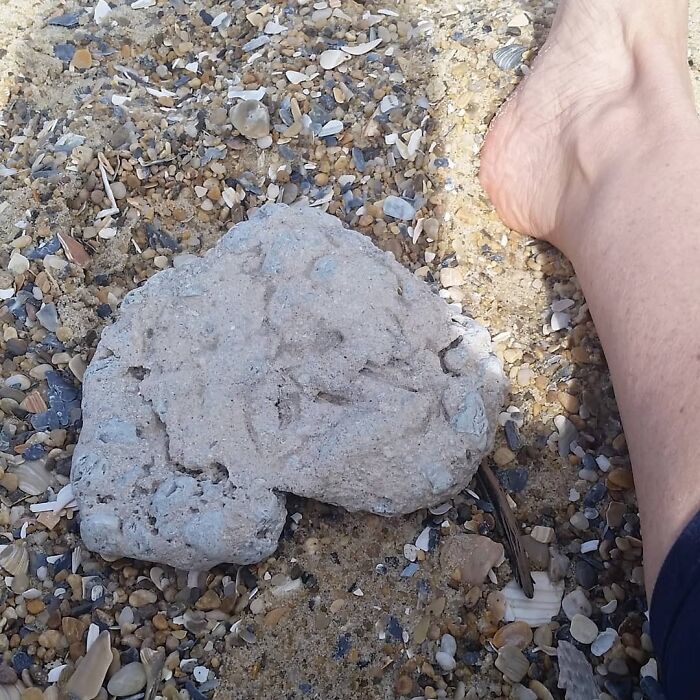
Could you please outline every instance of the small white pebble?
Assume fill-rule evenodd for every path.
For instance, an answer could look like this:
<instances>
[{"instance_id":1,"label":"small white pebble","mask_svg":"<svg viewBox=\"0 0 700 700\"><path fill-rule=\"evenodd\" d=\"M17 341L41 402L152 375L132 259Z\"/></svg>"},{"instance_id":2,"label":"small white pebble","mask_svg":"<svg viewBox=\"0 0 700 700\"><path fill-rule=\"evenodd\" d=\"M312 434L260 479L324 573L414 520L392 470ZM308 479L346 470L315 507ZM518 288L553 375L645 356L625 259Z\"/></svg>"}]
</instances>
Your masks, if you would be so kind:
<instances>
[{"instance_id":1,"label":"small white pebble","mask_svg":"<svg viewBox=\"0 0 700 700\"><path fill-rule=\"evenodd\" d=\"M443 651L438 651L435 656L435 659L438 665L445 671L454 671L456 667L456 662L453 656Z\"/></svg>"},{"instance_id":2,"label":"small white pebble","mask_svg":"<svg viewBox=\"0 0 700 700\"><path fill-rule=\"evenodd\" d=\"M453 657L455 656L457 649L457 644L455 638L450 634L443 634L440 643L440 650L445 653Z\"/></svg>"},{"instance_id":3,"label":"small white pebble","mask_svg":"<svg viewBox=\"0 0 700 700\"><path fill-rule=\"evenodd\" d=\"M597 540L590 540L582 543L580 551L583 554L592 552L597 551L598 547L599 547L600 541L596 539Z\"/></svg>"}]
</instances>

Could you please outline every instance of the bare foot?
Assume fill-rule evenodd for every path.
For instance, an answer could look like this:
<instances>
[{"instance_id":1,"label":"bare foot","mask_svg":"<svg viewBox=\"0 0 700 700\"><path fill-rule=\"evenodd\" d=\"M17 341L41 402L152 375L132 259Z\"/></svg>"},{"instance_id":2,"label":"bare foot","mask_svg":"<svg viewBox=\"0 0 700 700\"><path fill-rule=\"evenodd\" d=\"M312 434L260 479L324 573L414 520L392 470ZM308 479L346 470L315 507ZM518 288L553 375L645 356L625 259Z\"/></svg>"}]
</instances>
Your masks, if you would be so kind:
<instances>
[{"instance_id":1,"label":"bare foot","mask_svg":"<svg viewBox=\"0 0 700 700\"><path fill-rule=\"evenodd\" d=\"M684 0L672 0L668 5L650 0L561 0L549 37L534 63L532 72L520 85L492 122L481 156L480 180L502 219L511 229L550 241L567 252L567 242L558 237L563 217L583 214L586 202L570 200L570 192L580 201L582 193L590 193L598 177L628 149L634 149L632 135L648 129L650 109L655 111L654 126L663 130L657 116L674 104L687 104L689 85L686 47L687 7Z\"/></svg>"}]
</instances>

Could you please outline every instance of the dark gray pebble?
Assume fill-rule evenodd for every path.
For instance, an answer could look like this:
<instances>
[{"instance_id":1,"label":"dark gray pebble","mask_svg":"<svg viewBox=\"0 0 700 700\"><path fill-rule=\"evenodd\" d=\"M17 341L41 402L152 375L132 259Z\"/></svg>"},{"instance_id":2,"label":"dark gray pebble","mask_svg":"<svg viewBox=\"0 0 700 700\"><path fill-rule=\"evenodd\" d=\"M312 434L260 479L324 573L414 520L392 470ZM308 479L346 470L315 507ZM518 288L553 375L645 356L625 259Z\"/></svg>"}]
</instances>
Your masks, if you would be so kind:
<instances>
[{"instance_id":1,"label":"dark gray pebble","mask_svg":"<svg viewBox=\"0 0 700 700\"><path fill-rule=\"evenodd\" d=\"M507 420L504 427L507 445L510 449L515 452L519 451L523 445L516 423L513 421Z\"/></svg>"},{"instance_id":2,"label":"dark gray pebble","mask_svg":"<svg viewBox=\"0 0 700 700\"><path fill-rule=\"evenodd\" d=\"M503 469L498 471L496 475L505 490L516 493L523 491L527 485L529 474L527 468L515 467L517 468Z\"/></svg>"},{"instance_id":3,"label":"dark gray pebble","mask_svg":"<svg viewBox=\"0 0 700 700\"><path fill-rule=\"evenodd\" d=\"M403 639L403 630L401 625L396 617L390 616L389 620L386 627L386 640L391 641L401 642Z\"/></svg>"},{"instance_id":4,"label":"dark gray pebble","mask_svg":"<svg viewBox=\"0 0 700 700\"><path fill-rule=\"evenodd\" d=\"M594 568L585 561L580 560L576 562L575 573L575 578L578 584L583 588L588 590L594 587L597 582L597 574Z\"/></svg>"},{"instance_id":5,"label":"dark gray pebble","mask_svg":"<svg viewBox=\"0 0 700 700\"><path fill-rule=\"evenodd\" d=\"M333 658L338 660L344 658L350 650L352 646L352 642L350 633L345 633L340 635L337 641L335 649L332 656Z\"/></svg>"},{"instance_id":6,"label":"dark gray pebble","mask_svg":"<svg viewBox=\"0 0 700 700\"><path fill-rule=\"evenodd\" d=\"M607 492L607 488L603 482L596 482L589 490L584 499L584 505L590 507L600 502L605 496Z\"/></svg>"},{"instance_id":7,"label":"dark gray pebble","mask_svg":"<svg viewBox=\"0 0 700 700\"><path fill-rule=\"evenodd\" d=\"M81 10L61 15L52 17L46 21L49 25L66 27L69 28L77 27L79 18L82 13L82 10Z\"/></svg>"},{"instance_id":8,"label":"dark gray pebble","mask_svg":"<svg viewBox=\"0 0 700 700\"><path fill-rule=\"evenodd\" d=\"M605 690L616 700L630 700L632 697L632 681L630 677L609 676L604 682Z\"/></svg>"},{"instance_id":9,"label":"dark gray pebble","mask_svg":"<svg viewBox=\"0 0 700 700\"><path fill-rule=\"evenodd\" d=\"M15 338L7 341L5 347L5 353L8 358L11 358L23 356L27 351L27 341Z\"/></svg>"},{"instance_id":10,"label":"dark gray pebble","mask_svg":"<svg viewBox=\"0 0 700 700\"><path fill-rule=\"evenodd\" d=\"M33 661L31 657L26 653L22 651L17 651L12 657L12 666L14 670L17 674L21 674L22 670L29 669L33 665Z\"/></svg>"},{"instance_id":11,"label":"dark gray pebble","mask_svg":"<svg viewBox=\"0 0 700 700\"><path fill-rule=\"evenodd\" d=\"M647 700L666 700L666 697L659 682L651 676L644 676L640 682L640 687L644 695Z\"/></svg>"}]
</instances>

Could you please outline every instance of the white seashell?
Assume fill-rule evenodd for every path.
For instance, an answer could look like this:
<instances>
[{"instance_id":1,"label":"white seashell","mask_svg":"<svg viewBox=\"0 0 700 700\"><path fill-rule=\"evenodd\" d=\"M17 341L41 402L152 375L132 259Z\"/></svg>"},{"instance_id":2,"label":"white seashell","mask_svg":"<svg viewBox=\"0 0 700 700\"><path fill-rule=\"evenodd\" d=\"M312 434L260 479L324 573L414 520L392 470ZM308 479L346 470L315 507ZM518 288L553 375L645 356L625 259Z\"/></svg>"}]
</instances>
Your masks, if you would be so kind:
<instances>
[{"instance_id":1,"label":"white seashell","mask_svg":"<svg viewBox=\"0 0 700 700\"><path fill-rule=\"evenodd\" d=\"M239 99L247 101L261 101L264 97L267 91L265 87L262 87L255 90L245 90L233 88L229 88L227 95L228 99Z\"/></svg>"},{"instance_id":2,"label":"white seashell","mask_svg":"<svg viewBox=\"0 0 700 700\"><path fill-rule=\"evenodd\" d=\"M645 665L641 667L640 672L640 677L643 678L646 676L650 676L656 680L658 680L658 667L656 659L651 658Z\"/></svg>"},{"instance_id":3,"label":"white seashell","mask_svg":"<svg viewBox=\"0 0 700 700\"><path fill-rule=\"evenodd\" d=\"M34 462L26 462L15 469L14 473L18 478L18 488L25 493L35 497L45 493L51 482L51 475L40 462L32 461Z\"/></svg>"},{"instance_id":4,"label":"white seashell","mask_svg":"<svg viewBox=\"0 0 700 700\"><path fill-rule=\"evenodd\" d=\"M618 638L618 632L612 628L608 628L600 633L592 643L591 646L591 653L598 657L602 656L613 647Z\"/></svg>"},{"instance_id":5,"label":"white seashell","mask_svg":"<svg viewBox=\"0 0 700 700\"><path fill-rule=\"evenodd\" d=\"M416 539L415 543L415 547L419 550L425 551L425 552L429 551L430 538L430 534L431 528L427 526L420 534Z\"/></svg>"},{"instance_id":6,"label":"white seashell","mask_svg":"<svg viewBox=\"0 0 700 700\"><path fill-rule=\"evenodd\" d=\"M264 33L270 35L275 35L283 33L288 31L288 28L276 22L272 21L268 21L264 29Z\"/></svg>"},{"instance_id":7,"label":"white seashell","mask_svg":"<svg viewBox=\"0 0 700 700\"><path fill-rule=\"evenodd\" d=\"M605 614L612 614L618 608L618 602L615 598L604 605L600 607L601 612Z\"/></svg>"},{"instance_id":8,"label":"white seashell","mask_svg":"<svg viewBox=\"0 0 700 700\"><path fill-rule=\"evenodd\" d=\"M379 39L353 46L345 46L341 47L342 51L351 55L357 56L362 55L368 53L378 46L382 41L381 37Z\"/></svg>"},{"instance_id":9,"label":"white seashell","mask_svg":"<svg viewBox=\"0 0 700 700\"><path fill-rule=\"evenodd\" d=\"M381 101L379 106L381 113L386 113L400 106L401 104L399 99L395 94L390 94L384 96Z\"/></svg>"},{"instance_id":10,"label":"white seashell","mask_svg":"<svg viewBox=\"0 0 700 700\"><path fill-rule=\"evenodd\" d=\"M325 70L331 70L337 67L346 61L350 59L349 55L341 50L334 49L330 49L321 53L319 60L320 66Z\"/></svg>"},{"instance_id":11,"label":"white seashell","mask_svg":"<svg viewBox=\"0 0 700 700\"><path fill-rule=\"evenodd\" d=\"M319 132L318 136L321 138L334 135L339 133L343 131L344 125L342 121L335 119L330 121L323 125Z\"/></svg>"},{"instance_id":12,"label":"white seashell","mask_svg":"<svg viewBox=\"0 0 700 700\"><path fill-rule=\"evenodd\" d=\"M5 385L11 388L20 390L21 391L27 391L31 384L30 380L25 376L21 374L16 374L9 377L5 380Z\"/></svg>"},{"instance_id":13,"label":"white seashell","mask_svg":"<svg viewBox=\"0 0 700 700\"><path fill-rule=\"evenodd\" d=\"M66 667L67 669L67 664L62 664L51 669L48 673L47 679L49 683L56 683L59 679L62 672Z\"/></svg>"},{"instance_id":14,"label":"white seashell","mask_svg":"<svg viewBox=\"0 0 700 700\"><path fill-rule=\"evenodd\" d=\"M306 73L301 72L292 70L288 70L285 74L290 83L297 85L303 82L305 82L311 79Z\"/></svg>"},{"instance_id":15,"label":"white seashell","mask_svg":"<svg viewBox=\"0 0 700 700\"><path fill-rule=\"evenodd\" d=\"M514 581L509 582L502 591L506 599L506 608L504 620L507 622L524 621L532 627L536 627L550 622L552 618L558 614L560 609L564 588L564 582L553 584L546 572L533 572L532 576L534 583L534 595L532 599L527 598L518 584Z\"/></svg>"},{"instance_id":16,"label":"white seashell","mask_svg":"<svg viewBox=\"0 0 700 700\"><path fill-rule=\"evenodd\" d=\"M61 488L57 495L56 501L54 503L53 513L57 514L71 503L75 499L71 483Z\"/></svg>"},{"instance_id":17,"label":"white seashell","mask_svg":"<svg viewBox=\"0 0 700 700\"><path fill-rule=\"evenodd\" d=\"M562 330L569 327L570 322L570 318L569 314L562 312L554 312L550 320L550 324L552 331L557 331Z\"/></svg>"},{"instance_id":18,"label":"white seashell","mask_svg":"<svg viewBox=\"0 0 700 700\"><path fill-rule=\"evenodd\" d=\"M28 571L29 559L26 547L23 543L13 543L5 547L0 554L0 567L6 571L9 575L14 576L23 575Z\"/></svg>"},{"instance_id":19,"label":"white seashell","mask_svg":"<svg viewBox=\"0 0 700 700\"><path fill-rule=\"evenodd\" d=\"M112 10L111 6L104 0L98 0L98 1L94 8L94 19L95 23L99 25Z\"/></svg>"}]
</instances>

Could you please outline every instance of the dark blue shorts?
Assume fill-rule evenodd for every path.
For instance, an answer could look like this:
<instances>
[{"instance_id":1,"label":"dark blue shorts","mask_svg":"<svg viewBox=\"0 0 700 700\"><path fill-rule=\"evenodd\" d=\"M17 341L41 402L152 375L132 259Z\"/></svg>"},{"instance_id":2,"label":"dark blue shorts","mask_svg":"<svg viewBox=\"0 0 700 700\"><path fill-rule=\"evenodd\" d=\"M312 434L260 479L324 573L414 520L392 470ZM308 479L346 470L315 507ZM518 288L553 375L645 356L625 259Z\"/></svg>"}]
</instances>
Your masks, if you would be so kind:
<instances>
[{"instance_id":1,"label":"dark blue shorts","mask_svg":"<svg viewBox=\"0 0 700 700\"><path fill-rule=\"evenodd\" d=\"M700 513L698 513L686 527L670 551L662 567L653 592L650 613L651 634L661 676L660 680L668 700L698 700L700 696Z\"/></svg>"}]
</instances>

